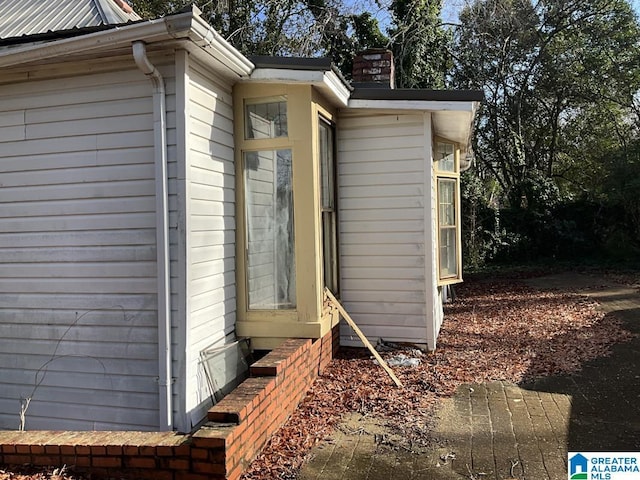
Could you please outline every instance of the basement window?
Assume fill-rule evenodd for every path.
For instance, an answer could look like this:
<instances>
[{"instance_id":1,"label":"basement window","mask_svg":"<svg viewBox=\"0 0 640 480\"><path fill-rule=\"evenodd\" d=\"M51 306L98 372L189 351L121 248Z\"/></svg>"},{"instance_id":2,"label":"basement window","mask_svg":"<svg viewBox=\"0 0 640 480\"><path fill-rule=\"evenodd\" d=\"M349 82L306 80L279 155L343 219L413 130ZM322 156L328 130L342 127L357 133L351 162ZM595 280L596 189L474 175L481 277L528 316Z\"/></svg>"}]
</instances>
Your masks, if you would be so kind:
<instances>
[{"instance_id":1,"label":"basement window","mask_svg":"<svg viewBox=\"0 0 640 480\"><path fill-rule=\"evenodd\" d=\"M200 356L212 396L213 404L217 403L249 376L249 367L253 360L251 352L250 340L246 337L225 345L208 348L200 352Z\"/></svg>"}]
</instances>

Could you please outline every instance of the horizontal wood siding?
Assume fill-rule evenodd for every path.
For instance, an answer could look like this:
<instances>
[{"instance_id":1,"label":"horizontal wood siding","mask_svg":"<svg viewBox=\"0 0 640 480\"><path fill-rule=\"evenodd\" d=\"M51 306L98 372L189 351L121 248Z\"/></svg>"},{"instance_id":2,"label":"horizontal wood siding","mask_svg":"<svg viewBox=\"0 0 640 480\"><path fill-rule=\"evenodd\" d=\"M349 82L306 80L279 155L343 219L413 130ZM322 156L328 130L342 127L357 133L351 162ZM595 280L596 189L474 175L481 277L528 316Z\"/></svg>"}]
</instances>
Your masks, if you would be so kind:
<instances>
[{"instance_id":1,"label":"horizontal wood siding","mask_svg":"<svg viewBox=\"0 0 640 480\"><path fill-rule=\"evenodd\" d=\"M376 115L367 117L348 117L340 119L338 131L338 152L341 296L346 308L367 337L375 343L377 339L426 343L427 303L425 277L425 262L429 257L425 252L425 187L425 128L423 115ZM342 325L341 340L342 345L360 345L359 340L347 325Z\"/></svg>"},{"instance_id":2,"label":"horizontal wood siding","mask_svg":"<svg viewBox=\"0 0 640 480\"><path fill-rule=\"evenodd\" d=\"M230 84L191 61L189 70L188 103L187 200L188 204L187 239L187 280L188 312L186 344L186 409L194 424L202 420L210 403L210 392L200 360L200 352L210 346L224 341L235 329L236 308L235 269L235 202L234 185L235 179L232 96Z\"/></svg>"},{"instance_id":3,"label":"horizontal wood siding","mask_svg":"<svg viewBox=\"0 0 640 480\"><path fill-rule=\"evenodd\" d=\"M158 422L156 273L152 102L150 82L130 63L122 71L3 85L0 91L0 301L0 428L18 428L21 399L32 398L26 416L26 429L156 429Z\"/></svg>"}]
</instances>

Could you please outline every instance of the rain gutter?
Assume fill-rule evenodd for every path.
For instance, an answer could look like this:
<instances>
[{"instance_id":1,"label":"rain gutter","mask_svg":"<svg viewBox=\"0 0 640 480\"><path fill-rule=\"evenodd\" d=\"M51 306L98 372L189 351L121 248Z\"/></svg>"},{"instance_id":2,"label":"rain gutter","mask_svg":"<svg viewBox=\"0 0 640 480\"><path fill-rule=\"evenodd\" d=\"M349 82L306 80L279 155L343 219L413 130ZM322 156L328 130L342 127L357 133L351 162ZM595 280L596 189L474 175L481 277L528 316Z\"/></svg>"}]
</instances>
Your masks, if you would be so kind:
<instances>
[{"instance_id":1,"label":"rain gutter","mask_svg":"<svg viewBox=\"0 0 640 480\"><path fill-rule=\"evenodd\" d=\"M66 31L56 32L61 38L43 42L40 35L33 35L33 43L26 43L30 37L17 37L15 45L8 44L0 47L0 67L8 67L32 62L55 61L55 58L78 54L85 54L100 50L113 50L119 48L127 48L134 42L142 40L148 45L158 42L180 40L191 40L184 45L189 51L203 56L206 61L225 71L229 76L246 77L254 70L253 63L232 46L204 20L200 16L201 11L195 5L191 10L159 19L115 25L111 28L79 35L77 30L68 30L70 37L64 37Z\"/></svg>"}]
</instances>

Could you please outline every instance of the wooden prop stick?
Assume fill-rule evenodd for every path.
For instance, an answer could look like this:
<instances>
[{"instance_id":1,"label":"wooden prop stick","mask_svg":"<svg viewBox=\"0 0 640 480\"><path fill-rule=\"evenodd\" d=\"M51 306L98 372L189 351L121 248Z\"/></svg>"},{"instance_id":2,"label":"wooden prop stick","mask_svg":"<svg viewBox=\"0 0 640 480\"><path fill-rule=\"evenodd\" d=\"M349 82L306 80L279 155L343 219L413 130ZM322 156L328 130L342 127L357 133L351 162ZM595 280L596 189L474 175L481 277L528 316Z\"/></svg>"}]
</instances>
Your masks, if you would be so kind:
<instances>
[{"instance_id":1,"label":"wooden prop stick","mask_svg":"<svg viewBox=\"0 0 640 480\"><path fill-rule=\"evenodd\" d=\"M355 332L360 339L373 355L382 367L389 375L394 382L399 387L403 387L402 383L396 376L393 371L375 349L342 305L340 301L338 301L329 289L325 286L325 292L329 299L332 303Z\"/></svg>"}]
</instances>

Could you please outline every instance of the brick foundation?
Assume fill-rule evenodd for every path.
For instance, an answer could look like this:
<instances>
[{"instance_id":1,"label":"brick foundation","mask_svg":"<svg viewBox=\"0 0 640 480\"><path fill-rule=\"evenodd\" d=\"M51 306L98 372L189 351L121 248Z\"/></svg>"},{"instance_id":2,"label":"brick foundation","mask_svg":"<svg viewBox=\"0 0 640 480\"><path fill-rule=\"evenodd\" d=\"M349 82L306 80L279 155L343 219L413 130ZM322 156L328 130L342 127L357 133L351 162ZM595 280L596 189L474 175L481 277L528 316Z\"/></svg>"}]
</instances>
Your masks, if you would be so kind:
<instances>
[{"instance_id":1,"label":"brick foundation","mask_svg":"<svg viewBox=\"0 0 640 480\"><path fill-rule=\"evenodd\" d=\"M290 339L251 366L251 376L209 411L207 423L192 434L117 431L104 432L52 431L0 431L0 464L11 465L71 466L78 471L91 472L94 476L173 480L237 479L263 447L269 438L286 420L295 409L315 379L329 363L337 351L339 343L338 326L323 338L313 341L309 339Z\"/></svg>"}]
</instances>

